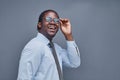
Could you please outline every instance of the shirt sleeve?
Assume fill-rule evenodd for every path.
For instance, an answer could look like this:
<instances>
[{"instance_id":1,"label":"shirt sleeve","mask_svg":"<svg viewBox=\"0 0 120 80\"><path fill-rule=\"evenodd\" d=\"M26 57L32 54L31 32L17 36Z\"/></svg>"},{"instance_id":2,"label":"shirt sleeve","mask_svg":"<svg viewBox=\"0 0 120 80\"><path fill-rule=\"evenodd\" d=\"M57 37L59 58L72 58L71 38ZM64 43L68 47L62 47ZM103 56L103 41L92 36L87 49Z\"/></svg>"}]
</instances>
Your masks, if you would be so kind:
<instances>
[{"instance_id":1,"label":"shirt sleeve","mask_svg":"<svg viewBox=\"0 0 120 80\"><path fill-rule=\"evenodd\" d=\"M61 49L62 51L61 52L63 63L63 65L68 67L72 67L76 68L76 67L80 66L81 61L80 58L80 53L78 48L75 42L76 41L67 41L67 49L65 50L66 49Z\"/></svg>"}]
</instances>

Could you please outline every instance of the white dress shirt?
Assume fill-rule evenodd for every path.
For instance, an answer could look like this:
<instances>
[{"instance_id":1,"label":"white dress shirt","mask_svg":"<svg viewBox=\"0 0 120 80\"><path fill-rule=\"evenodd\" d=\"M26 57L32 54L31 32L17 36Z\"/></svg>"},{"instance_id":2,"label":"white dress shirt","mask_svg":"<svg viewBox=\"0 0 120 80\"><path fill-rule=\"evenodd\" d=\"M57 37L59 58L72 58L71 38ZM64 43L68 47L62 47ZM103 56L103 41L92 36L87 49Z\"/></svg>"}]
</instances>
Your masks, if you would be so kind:
<instances>
[{"instance_id":1,"label":"white dress shirt","mask_svg":"<svg viewBox=\"0 0 120 80\"><path fill-rule=\"evenodd\" d=\"M28 43L23 50L21 56L19 66L19 68L17 80L59 80L58 72L57 71L56 64L54 60L54 58L52 54L51 50L48 45L49 44L49 40L43 35L40 33L38 33L37 37L34 38L30 41ZM66 50L61 48L58 44L54 43L55 47L59 62L61 68L62 70L62 65L65 66L75 68L79 66L81 61L80 60L80 53L78 48L75 42L76 41L66 41L67 45L67 49Z\"/></svg>"}]
</instances>

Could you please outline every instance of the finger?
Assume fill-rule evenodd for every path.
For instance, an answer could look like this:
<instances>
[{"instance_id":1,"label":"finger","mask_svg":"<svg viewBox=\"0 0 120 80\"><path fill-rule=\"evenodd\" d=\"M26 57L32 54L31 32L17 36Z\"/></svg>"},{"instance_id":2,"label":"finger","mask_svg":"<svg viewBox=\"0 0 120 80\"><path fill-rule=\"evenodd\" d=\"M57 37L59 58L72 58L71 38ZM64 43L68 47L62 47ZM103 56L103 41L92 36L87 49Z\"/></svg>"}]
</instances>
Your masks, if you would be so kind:
<instances>
[{"instance_id":1,"label":"finger","mask_svg":"<svg viewBox=\"0 0 120 80\"><path fill-rule=\"evenodd\" d=\"M65 22L70 21L66 18L60 18L60 21Z\"/></svg>"},{"instance_id":2,"label":"finger","mask_svg":"<svg viewBox=\"0 0 120 80\"><path fill-rule=\"evenodd\" d=\"M63 25L62 20L61 22L61 18L59 22L60 23L60 27Z\"/></svg>"},{"instance_id":3,"label":"finger","mask_svg":"<svg viewBox=\"0 0 120 80\"><path fill-rule=\"evenodd\" d=\"M61 19L59 20L60 24L62 24L62 20Z\"/></svg>"},{"instance_id":4,"label":"finger","mask_svg":"<svg viewBox=\"0 0 120 80\"><path fill-rule=\"evenodd\" d=\"M66 24L67 21L68 23L68 19L64 18L60 18L60 21L61 25Z\"/></svg>"}]
</instances>

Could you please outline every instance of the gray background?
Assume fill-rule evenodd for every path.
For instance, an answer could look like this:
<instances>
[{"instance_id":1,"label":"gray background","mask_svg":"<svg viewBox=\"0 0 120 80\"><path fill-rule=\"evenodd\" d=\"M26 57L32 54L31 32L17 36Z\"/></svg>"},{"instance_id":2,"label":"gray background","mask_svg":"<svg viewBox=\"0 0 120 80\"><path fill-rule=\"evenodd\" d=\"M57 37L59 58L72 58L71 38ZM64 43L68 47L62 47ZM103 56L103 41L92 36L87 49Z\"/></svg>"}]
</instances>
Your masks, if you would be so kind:
<instances>
[{"instance_id":1,"label":"gray background","mask_svg":"<svg viewBox=\"0 0 120 80\"><path fill-rule=\"evenodd\" d=\"M37 32L36 27L38 19L38 17L41 12L42 11L46 9L54 9L58 12L61 17L69 18L71 20L73 33L74 37L79 48L81 53L81 57L82 63L80 67L76 69L74 69L64 68L64 76L65 80L120 80L120 1L118 0L47 0L49 1L43 0L0 0L0 80L16 80L20 56L22 50L26 43L31 39L36 36ZM58 32L57 36L53 40L62 46L62 47L66 48L65 41L65 40L61 32Z\"/></svg>"}]
</instances>

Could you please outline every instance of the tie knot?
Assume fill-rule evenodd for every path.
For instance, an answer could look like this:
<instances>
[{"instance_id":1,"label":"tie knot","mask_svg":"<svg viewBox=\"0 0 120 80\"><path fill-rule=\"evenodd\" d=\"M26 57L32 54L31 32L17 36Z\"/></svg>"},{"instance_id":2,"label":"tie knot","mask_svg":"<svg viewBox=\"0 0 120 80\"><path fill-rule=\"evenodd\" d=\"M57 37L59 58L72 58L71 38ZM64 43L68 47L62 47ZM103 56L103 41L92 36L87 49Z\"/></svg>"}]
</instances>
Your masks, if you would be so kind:
<instances>
[{"instance_id":1,"label":"tie knot","mask_svg":"<svg viewBox=\"0 0 120 80\"><path fill-rule=\"evenodd\" d=\"M47 44L50 46L48 47L52 48L54 46L53 43L54 42L51 42Z\"/></svg>"}]
</instances>

